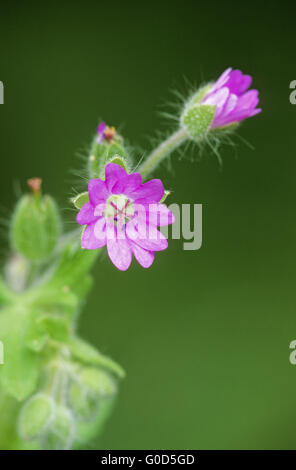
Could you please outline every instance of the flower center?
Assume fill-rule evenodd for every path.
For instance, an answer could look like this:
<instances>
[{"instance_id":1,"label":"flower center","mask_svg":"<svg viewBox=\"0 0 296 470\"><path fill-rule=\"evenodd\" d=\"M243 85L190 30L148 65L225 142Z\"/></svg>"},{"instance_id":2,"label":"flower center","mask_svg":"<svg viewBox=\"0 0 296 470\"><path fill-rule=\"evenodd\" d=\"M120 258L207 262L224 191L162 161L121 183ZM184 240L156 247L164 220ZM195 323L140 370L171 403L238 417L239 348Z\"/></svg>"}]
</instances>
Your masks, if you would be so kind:
<instances>
[{"instance_id":1,"label":"flower center","mask_svg":"<svg viewBox=\"0 0 296 470\"><path fill-rule=\"evenodd\" d=\"M112 219L116 225L120 225L121 226L125 224L134 217L134 211L131 200L121 193L120 195L112 195L107 199L105 211L104 213L106 218Z\"/></svg>"}]
</instances>

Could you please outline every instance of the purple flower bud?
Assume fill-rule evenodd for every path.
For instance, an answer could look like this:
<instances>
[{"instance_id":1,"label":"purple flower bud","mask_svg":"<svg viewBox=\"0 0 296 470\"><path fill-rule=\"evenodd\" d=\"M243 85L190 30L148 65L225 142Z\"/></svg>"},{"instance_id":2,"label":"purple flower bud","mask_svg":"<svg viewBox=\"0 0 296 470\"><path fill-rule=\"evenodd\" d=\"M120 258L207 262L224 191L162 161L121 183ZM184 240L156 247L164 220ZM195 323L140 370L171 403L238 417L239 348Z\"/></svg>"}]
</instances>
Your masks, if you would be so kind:
<instances>
[{"instance_id":1,"label":"purple flower bud","mask_svg":"<svg viewBox=\"0 0 296 470\"><path fill-rule=\"evenodd\" d=\"M99 145L104 138L104 131L106 127L106 126L105 122L101 122L98 127L97 129L98 135L97 140L96 140Z\"/></svg>"},{"instance_id":2,"label":"purple flower bud","mask_svg":"<svg viewBox=\"0 0 296 470\"><path fill-rule=\"evenodd\" d=\"M116 131L114 127L110 127L105 124L105 122L101 122L98 127L97 130L98 136L96 142L99 144L101 144L103 140L110 141L112 140L116 133Z\"/></svg>"},{"instance_id":3,"label":"purple flower bud","mask_svg":"<svg viewBox=\"0 0 296 470\"><path fill-rule=\"evenodd\" d=\"M252 81L252 77L248 75L243 75L240 70L232 70L232 68L228 68L219 78L203 99L202 104L212 105L216 106L215 115L210 127L213 129L239 122L247 118L255 115L261 112L261 109L256 107L259 101L258 94L258 90L253 89L248 90Z\"/></svg>"}]
</instances>

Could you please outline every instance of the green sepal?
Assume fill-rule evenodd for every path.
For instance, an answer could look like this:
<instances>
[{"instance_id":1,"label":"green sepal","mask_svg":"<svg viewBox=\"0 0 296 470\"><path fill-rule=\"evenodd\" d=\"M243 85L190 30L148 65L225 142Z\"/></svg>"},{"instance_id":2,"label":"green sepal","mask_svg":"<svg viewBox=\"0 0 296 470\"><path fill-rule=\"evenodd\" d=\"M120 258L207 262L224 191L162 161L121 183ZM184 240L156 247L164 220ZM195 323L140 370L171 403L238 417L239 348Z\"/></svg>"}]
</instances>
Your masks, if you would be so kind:
<instances>
[{"instance_id":1,"label":"green sepal","mask_svg":"<svg viewBox=\"0 0 296 470\"><path fill-rule=\"evenodd\" d=\"M129 171L128 168L128 164L126 159L117 154L116 153L113 157L108 160L106 164L111 163L113 163L119 165L127 172Z\"/></svg>"},{"instance_id":2,"label":"green sepal","mask_svg":"<svg viewBox=\"0 0 296 470\"><path fill-rule=\"evenodd\" d=\"M164 194L160 201L159 202L159 203L163 203L171 193L169 190L165 190L164 193Z\"/></svg>"},{"instance_id":3,"label":"green sepal","mask_svg":"<svg viewBox=\"0 0 296 470\"><path fill-rule=\"evenodd\" d=\"M230 134L236 130L239 127L240 123L238 122L233 122L233 123L223 126L216 128L210 129L209 133L209 137L214 136L223 138L226 134Z\"/></svg>"},{"instance_id":4,"label":"green sepal","mask_svg":"<svg viewBox=\"0 0 296 470\"><path fill-rule=\"evenodd\" d=\"M71 201L78 210L80 210L83 206L85 203L89 202L89 196L88 192L83 192L79 194L78 195L71 199Z\"/></svg>"},{"instance_id":5,"label":"green sepal","mask_svg":"<svg viewBox=\"0 0 296 470\"><path fill-rule=\"evenodd\" d=\"M125 147L123 139L120 135L116 134L111 141L103 140L99 143L96 142L97 135L93 142L90 152L90 156L88 160L88 170L90 178L98 178L105 179L104 169L108 161L116 155L120 156L121 158L126 160L128 168L131 164L131 158L128 151Z\"/></svg>"},{"instance_id":6,"label":"green sepal","mask_svg":"<svg viewBox=\"0 0 296 470\"><path fill-rule=\"evenodd\" d=\"M182 118L182 126L190 138L194 140L199 140L205 136L208 131L213 120L215 115L216 107L211 105L202 104L198 104L191 107L185 108Z\"/></svg>"},{"instance_id":7,"label":"green sepal","mask_svg":"<svg viewBox=\"0 0 296 470\"><path fill-rule=\"evenodd\" d=\"M208 83L207 85L201 87L191 96L186 105L187 108L194 106L192 105L200 104L201 102L205 97L211 89L213 86L213 84L212 83Z\"/></svg>"},{"instance_id":8,"label":"green sepal","mask_svg":"<svg viewBox=\"0 0 296 470\"><path fill-rule=\"evenodd\" d=\"M120 366L114 361L106 356L103 355L95 348L83 340L77 337L72 337L67 344L73 357L84 363L89 364L100 366L108 370L116 375L121 378L125 377L125 373L121 366Z\"/></svg>"}]
</instances>

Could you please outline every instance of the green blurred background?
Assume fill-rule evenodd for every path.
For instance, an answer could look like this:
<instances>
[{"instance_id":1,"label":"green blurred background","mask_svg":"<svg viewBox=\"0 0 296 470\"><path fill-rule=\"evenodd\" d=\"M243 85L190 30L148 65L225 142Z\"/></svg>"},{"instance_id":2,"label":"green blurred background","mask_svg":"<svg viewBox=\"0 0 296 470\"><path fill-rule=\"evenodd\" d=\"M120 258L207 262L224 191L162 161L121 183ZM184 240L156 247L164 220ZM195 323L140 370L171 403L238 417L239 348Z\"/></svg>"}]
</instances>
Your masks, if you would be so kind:
<instances>
[{"instance_id":1,"label":"green blurred background","mask_svg":"<svg viewBox=\"0 0 296 470\"><path fill-rule=\"evenodd\" d=\"M107 258L95 266L95 285L81 319L80 332L90 341L123 365L127 372L115 410L101 438L91 444L91 448L130 449L296 448L296 367L289 363L289 344L296 336L295 289L295 237L296 107L289 103L289 83L296 78L295 27L295 10L291 2L260 2L255 3L183 1L179 2L86 2L2 2L0 6L0 76L5 88L5 104L0 106L1 198L1 217L9 216L20 187L24 190L27 177L42 176L46 190L55 196L63 209L69 229L75 219L68 200L74 189L81 189L84 180L71 173L82 166L76 154L84 152L100 117L117 126L122 125L123 134L142 149L150 149L149 135L168 128L158 113L173 97L171 89L186 90L186 79L197 83L215 78L230 65L254 76L254 86L260 90L262 114L244 123L238 134L255 148L235 138L236 147L224 146L221 151L224 164L222 170L210 150L201 160L191 161L192 154L174 157L173 172L163 166L157 174L173 192L168 203L203 203L203 245L200 251L182 251L182 241L171 241L167 252L160 254L152 268L146 271L134 263L127 273L118 272ZM2 258L7 254L7 238L4 232L1 244Z\"/></svg>"}]
</instances>

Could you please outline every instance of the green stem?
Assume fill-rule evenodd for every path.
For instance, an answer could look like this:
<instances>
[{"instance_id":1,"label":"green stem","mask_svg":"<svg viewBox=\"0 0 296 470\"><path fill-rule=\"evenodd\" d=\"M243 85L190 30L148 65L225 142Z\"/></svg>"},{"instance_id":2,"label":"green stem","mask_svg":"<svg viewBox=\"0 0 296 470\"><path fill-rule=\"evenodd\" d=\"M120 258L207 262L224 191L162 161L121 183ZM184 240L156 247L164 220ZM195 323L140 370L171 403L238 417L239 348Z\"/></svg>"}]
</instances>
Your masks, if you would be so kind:
<instances>
[{"instance_id":1,"label":"green stem","mask_svg":"<svg viewBox=\"0 0 296 470\"><path fill-rule=\"evenodd\" d=\"M140 167L139 170L144 179L158 166L160 162L166 158L169 154L186 141L188 137L187 133L183 129L179 129L179 130L172 134L168 139L163 142L151 153Z\"/></svg>"}]
</instances>

